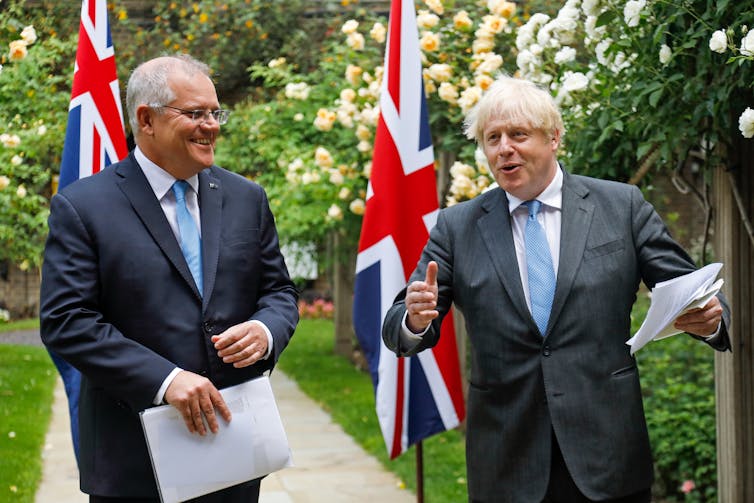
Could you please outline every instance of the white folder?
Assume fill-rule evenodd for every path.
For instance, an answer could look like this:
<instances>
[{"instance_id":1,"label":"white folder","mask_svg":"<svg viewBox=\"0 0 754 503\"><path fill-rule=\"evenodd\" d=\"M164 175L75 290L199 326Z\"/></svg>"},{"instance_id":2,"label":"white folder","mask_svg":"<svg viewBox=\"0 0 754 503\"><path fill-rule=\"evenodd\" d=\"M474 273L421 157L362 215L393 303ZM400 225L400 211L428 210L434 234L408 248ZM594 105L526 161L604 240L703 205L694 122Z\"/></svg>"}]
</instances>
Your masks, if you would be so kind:
<instances>
[{"instance_id":1,"label":"white folder","mask_svg":"<svg viewBox=\"0 0 754 503\"><path fill-rule=\"evenodd\" d=\"M210 432L203 436L189 432L180 413L171 404L143 410L140 415L162 503L180 502L258 478L292 465L291 452L268 377L264 376L220 391L231 412L232 418L229 424L218 416L219 430L214 434Z\"/></svg>"}]
</instances>

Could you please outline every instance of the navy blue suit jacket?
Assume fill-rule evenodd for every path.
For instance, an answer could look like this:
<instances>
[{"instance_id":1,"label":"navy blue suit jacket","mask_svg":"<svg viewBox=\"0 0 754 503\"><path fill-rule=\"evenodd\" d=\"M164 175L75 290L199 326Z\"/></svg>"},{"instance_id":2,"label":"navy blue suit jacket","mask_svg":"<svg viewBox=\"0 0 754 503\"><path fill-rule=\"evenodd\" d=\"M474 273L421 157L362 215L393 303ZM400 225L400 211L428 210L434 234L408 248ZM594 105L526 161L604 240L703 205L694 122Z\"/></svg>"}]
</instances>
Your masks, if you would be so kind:
<instances>
[{"instance_id":1,"label":"navy blue suit jacket","mask_svg":"<svg viewBox=\"0 0 754 503\"><path fill-rule=\"evenodd\" d=\"M279 250L278 237L266 195L261 186L215 165L199 173L199 195L201 219L204 292L200 296L177 241L153 191L132 153L123 161L67 187L52 198L42 275L40 314L42 338L46 345L82 372L79 420L81 489L86 493L118 497L157 497L157 490L137 412L149 407L164 380L176 366L208 377L219 389L249 380L272 368L289 341L298 322L297 295ZM239 323L253 319L263 322L273 334L273 351L268 359L239 370L219 359L210 338Z\"/></svg>"}]
</instances>

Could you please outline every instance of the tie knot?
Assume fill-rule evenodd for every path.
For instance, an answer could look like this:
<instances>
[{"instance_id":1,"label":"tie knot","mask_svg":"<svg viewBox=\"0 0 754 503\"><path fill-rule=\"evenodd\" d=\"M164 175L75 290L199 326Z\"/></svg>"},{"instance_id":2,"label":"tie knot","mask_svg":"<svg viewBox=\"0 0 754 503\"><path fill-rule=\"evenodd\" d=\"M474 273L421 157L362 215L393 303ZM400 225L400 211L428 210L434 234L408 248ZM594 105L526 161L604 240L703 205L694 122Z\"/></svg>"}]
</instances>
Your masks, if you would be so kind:
<instances>
[{"instance_id":1,"label":"tie knot","mask_svg":"<svg viewBox=\"0 0 754 503\"><path fill-rule=\"evenodd\" d=\"M531 217L536 217L541 207L541 202L537 200L530 200L523 203L527 208Z\"/></svg>"},{"instance_id":2,"label":"tie knot","mask_svg":"<svg viewBox=\"0 0 754 503\"><path fill-rule=\"evenodd\" d=\"M187 181L183 180L176 180L172 187L174 193L177 201L185 201L185 194L187 189L189 185Z\"/></svg>"}]
</instances>

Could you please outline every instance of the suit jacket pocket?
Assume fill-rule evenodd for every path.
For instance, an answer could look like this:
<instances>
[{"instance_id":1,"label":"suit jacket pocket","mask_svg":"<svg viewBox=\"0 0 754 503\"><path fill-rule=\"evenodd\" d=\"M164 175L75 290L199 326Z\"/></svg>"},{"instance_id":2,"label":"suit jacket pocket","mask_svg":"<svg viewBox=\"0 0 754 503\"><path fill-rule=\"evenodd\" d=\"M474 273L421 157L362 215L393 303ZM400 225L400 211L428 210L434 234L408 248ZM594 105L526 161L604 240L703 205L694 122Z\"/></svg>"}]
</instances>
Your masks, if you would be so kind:
<instances>
[{"instance_id":1,"label":"suit jacket pocket","mask_svg":"<svg viewBox=\"0 0 754 503\"><path fill-rule=\"evenodd\" d=\"M624 249L625 245L623 239L621 238L615 240L589 248L588 246L584 252L584 259L589 260L616 252Z\"/></svg>"},{"instance_id":2,"label":"suit jacket pocket","mask_svg":"<svg viewBox=\"0 0 754 503\"><path fill-rule=\"evenodd\" d=\"M611 373L612 378L620 378L635 374L637 368L635 363L631 365L627 366L616 370Z\"/></svg>"}]
</instances>

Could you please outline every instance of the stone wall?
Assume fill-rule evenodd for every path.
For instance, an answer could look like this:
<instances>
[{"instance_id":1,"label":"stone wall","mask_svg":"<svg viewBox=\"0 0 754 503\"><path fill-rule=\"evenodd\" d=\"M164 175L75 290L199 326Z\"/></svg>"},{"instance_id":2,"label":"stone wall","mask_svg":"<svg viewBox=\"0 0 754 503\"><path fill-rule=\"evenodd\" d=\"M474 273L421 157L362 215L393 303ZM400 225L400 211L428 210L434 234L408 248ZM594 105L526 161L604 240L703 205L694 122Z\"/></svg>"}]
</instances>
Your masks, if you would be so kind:
<instances>
[{"instance_id":1,"label":"stone wall","mask_svg":"<svg viewBox=\"0 0 754 503\"><path fill-rule=\"evenodd\" d=\"M0 307L9 311L12 319L34 317L38 316L40 276L38 269L23 271L16 266L7 262L0 262Z\"/></svg>"}]
</instances>

